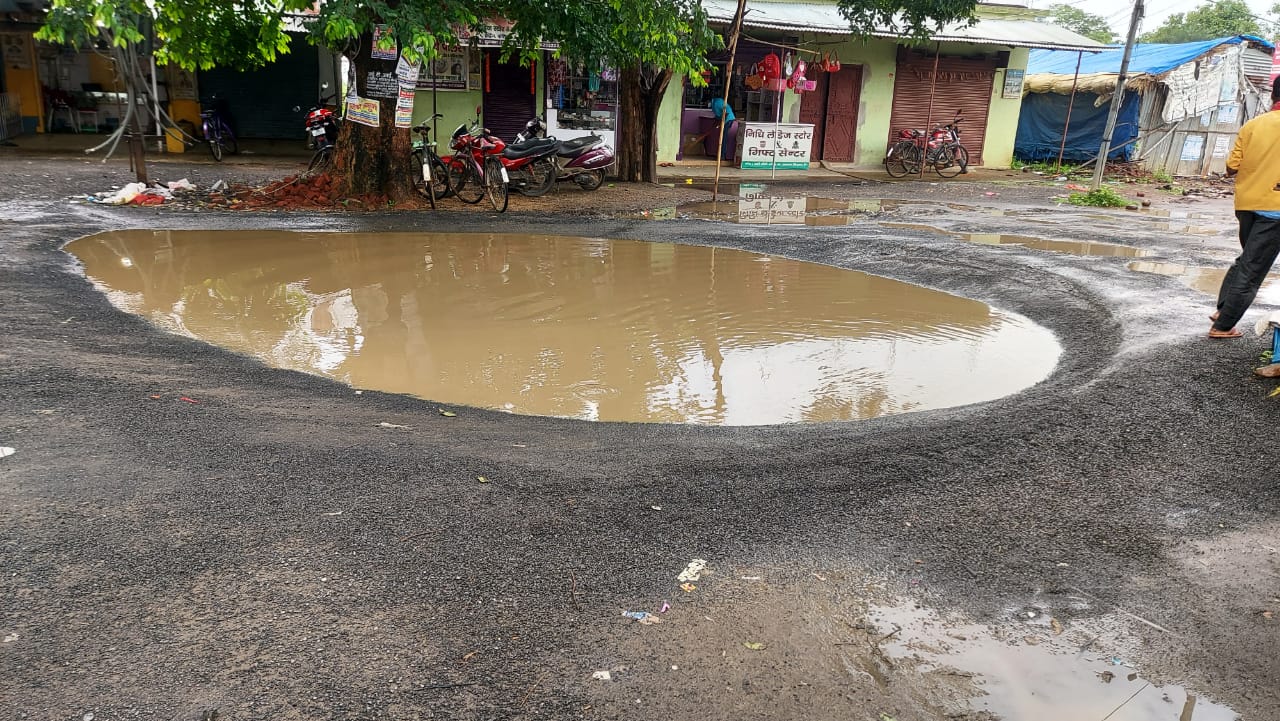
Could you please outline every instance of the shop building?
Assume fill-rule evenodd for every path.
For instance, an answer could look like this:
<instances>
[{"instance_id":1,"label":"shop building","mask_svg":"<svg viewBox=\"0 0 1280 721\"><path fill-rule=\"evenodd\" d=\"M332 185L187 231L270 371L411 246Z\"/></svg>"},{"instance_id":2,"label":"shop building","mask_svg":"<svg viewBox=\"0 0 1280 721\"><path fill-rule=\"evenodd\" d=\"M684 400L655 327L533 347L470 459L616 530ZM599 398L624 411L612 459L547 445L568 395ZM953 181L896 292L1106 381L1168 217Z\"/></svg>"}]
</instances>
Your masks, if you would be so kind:
<instances>
[{"instance_id":1,"label":"shop building","mask_svg":"<svg viewBox=\"0 0 1280 721\"><path fill-rule=\"evenodd\" d=\"M898 129L950 121L960 111L962 138L973 164L1007 168L1012 159L1028 53L1032 47L1095 52L1105 46L1068 30L1039 21L1040 13L1018 5L980 3L975 25L948 25L923 44L913 44L892 31L874 31L865 39L855 38L836 3L748 0L743 34L733 68L727 68L727 52L715 57L706 88L674 81L664 100L659 129L659 162L711 158L715 147L697 141L714 122L708 100L723 94L725 77L729 82L730 105L744 129L751 123L777 123L810 127L792 134L789 141L808 135L808 162L848 163L857 166L878 166ZM807 84L798 91L793 86L773 90L749 79L771 53L794 70L805 60ZM705 0L704 5L715 23L728 28L737 9L734 0ZM731 135L730 142L741 146L740 138Z\"/></svg>"}]
</instances>

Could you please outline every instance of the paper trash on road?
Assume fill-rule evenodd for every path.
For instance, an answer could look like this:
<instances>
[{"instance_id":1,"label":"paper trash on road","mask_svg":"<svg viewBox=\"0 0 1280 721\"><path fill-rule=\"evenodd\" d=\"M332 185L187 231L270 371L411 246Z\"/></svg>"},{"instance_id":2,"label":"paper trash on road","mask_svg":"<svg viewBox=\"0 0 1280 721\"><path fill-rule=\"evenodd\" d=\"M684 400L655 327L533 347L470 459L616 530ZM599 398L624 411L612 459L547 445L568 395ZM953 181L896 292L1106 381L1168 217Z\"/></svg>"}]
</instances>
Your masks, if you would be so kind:
<instances>
[{"instance_id":1,"label":"paper trash on road","mask_svg":"<svg viewBox=\"0 0 1280 721\"><path fill-rule=\"evenodd\" d=\"M687 582L699 580L701 572L707 567L707 560L694 558L678 576L677 580L681 582Z\"/></svg>"}]
</instances>

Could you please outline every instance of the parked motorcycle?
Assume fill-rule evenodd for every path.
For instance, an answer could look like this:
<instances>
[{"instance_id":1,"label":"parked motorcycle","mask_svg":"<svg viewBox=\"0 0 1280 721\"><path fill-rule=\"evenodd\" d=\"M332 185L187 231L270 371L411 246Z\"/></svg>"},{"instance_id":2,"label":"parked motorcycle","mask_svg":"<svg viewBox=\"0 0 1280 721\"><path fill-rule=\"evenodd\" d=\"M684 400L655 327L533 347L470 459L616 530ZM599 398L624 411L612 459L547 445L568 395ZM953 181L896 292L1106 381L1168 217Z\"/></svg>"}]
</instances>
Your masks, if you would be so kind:
<instances>
[{"instance_id":1,"label":"parked motorcycle","mask_svg":"<svg viewBox=\"0 0 1280 721\"><path fill-rule=\"evenodd\" d=\"M336 95L322 96L315 105L308 111L304 123L307 141L307 148L316 150L307 170L313 170L326 165L331 158L338 134L338 115L326 105L336 99ZM328 88L328 83L321 85L322 92ZM294 106L294 112L300 111L300 106Z\"/></svg>"},{"instance_id":2,"label":"parked motorcycle","mask_svg":"<svg viewBox=\"0 0 1280 721\"><path fill-rule=\"evenodd\" d=\"M553 187L557 176L557 168L554 156L559 144L553 139L531 139L509 144L491 133L489 129L480 126L478 122L469 129L465 124L458 127L452 135L451 146L454 150L469 148L477 164L482 167L486 157L497 157L508 176L510 187L523 195L534 197L544 195Z\"/></svg>"},{"instance_id":3,"label":"parked motorcycle","mask_svg":"<svg viewBox=\"0 0 1280 721\"><path fill-rule=\"evenodd\" d=\"M557 180L571 180L584 190L595 190L602 184L605 176L605 170L615 162L614 150L599 136L593 134L589 136L558 142L556 153ZM517 143L537 138L546 138L547 127L542 117L535 117L526 123L525 128L515 138Z\"/></svg>"}]
</instances>

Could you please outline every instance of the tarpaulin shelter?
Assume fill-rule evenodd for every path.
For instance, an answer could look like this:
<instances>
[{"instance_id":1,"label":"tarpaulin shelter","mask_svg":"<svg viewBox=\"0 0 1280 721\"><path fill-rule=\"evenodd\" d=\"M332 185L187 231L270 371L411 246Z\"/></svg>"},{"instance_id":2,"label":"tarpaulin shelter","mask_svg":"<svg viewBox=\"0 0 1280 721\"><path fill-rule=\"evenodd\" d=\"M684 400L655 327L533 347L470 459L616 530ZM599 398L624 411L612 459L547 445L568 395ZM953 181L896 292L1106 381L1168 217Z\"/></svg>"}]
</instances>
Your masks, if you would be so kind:
<instances>
[{"instance_id":1,"label":"tarpaulin shelter","mask_svg":"<svg viewBox=\"0 0 1280 721\"><path fill-rule=\"evenodd\" d=\"M1260 79L1247 69L1258 64L1251 55L1270 54L1273 44L1255 36L1239 35L1198 42L1171 44L1137 44L1132 53L1123 101L1113 137L1110 159L1141 160L1145 168L1179 174L1201 174L1221 169L1237 129L1246 120L1267 107L1263 101L1265 78ZM1052 50L1034 50L1030 53L1014 156L1024 161L1055 160L1061 148L1065 161L1080 162L1094 158L1100 147L1110 101L1115 89L1122 56L1122 45L1091 54ZM1063 141L1069 105L1071 123ZM1074 100L1068 100L1075 87Z\"/></svg>"}]
</instances>

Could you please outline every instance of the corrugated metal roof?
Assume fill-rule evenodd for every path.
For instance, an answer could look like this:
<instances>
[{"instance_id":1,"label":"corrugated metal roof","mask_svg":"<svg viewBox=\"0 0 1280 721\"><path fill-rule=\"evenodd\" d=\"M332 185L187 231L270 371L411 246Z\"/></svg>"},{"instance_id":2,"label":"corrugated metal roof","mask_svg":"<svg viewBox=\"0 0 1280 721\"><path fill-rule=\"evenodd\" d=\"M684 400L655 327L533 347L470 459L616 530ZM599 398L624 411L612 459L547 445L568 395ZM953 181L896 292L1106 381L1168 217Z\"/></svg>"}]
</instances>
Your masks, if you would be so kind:
<instances>
[{"instance_id":1,"label":"corrugated metal roof","mask_svg":"<svg viewBox=\"0 0 1280 721\"><path fill-rule=\"evenodd\" d=\"M982 18L972 26L967 27L960 23L949 24L930 36L934 40L1035 48L1096 51L1106 49L1105 45L1058 26L1029 19L1001 18ZM855 34L834 3L808 2L782 2L767 0L748 0L744 25L748 27L826 34L851 35ZM737 8L735 0L703 0L703 5L713 21L731 23ZM905 37L900 33L883 28L870 31L871 36L895 38Z\"/></svg>"}]
</instances>

